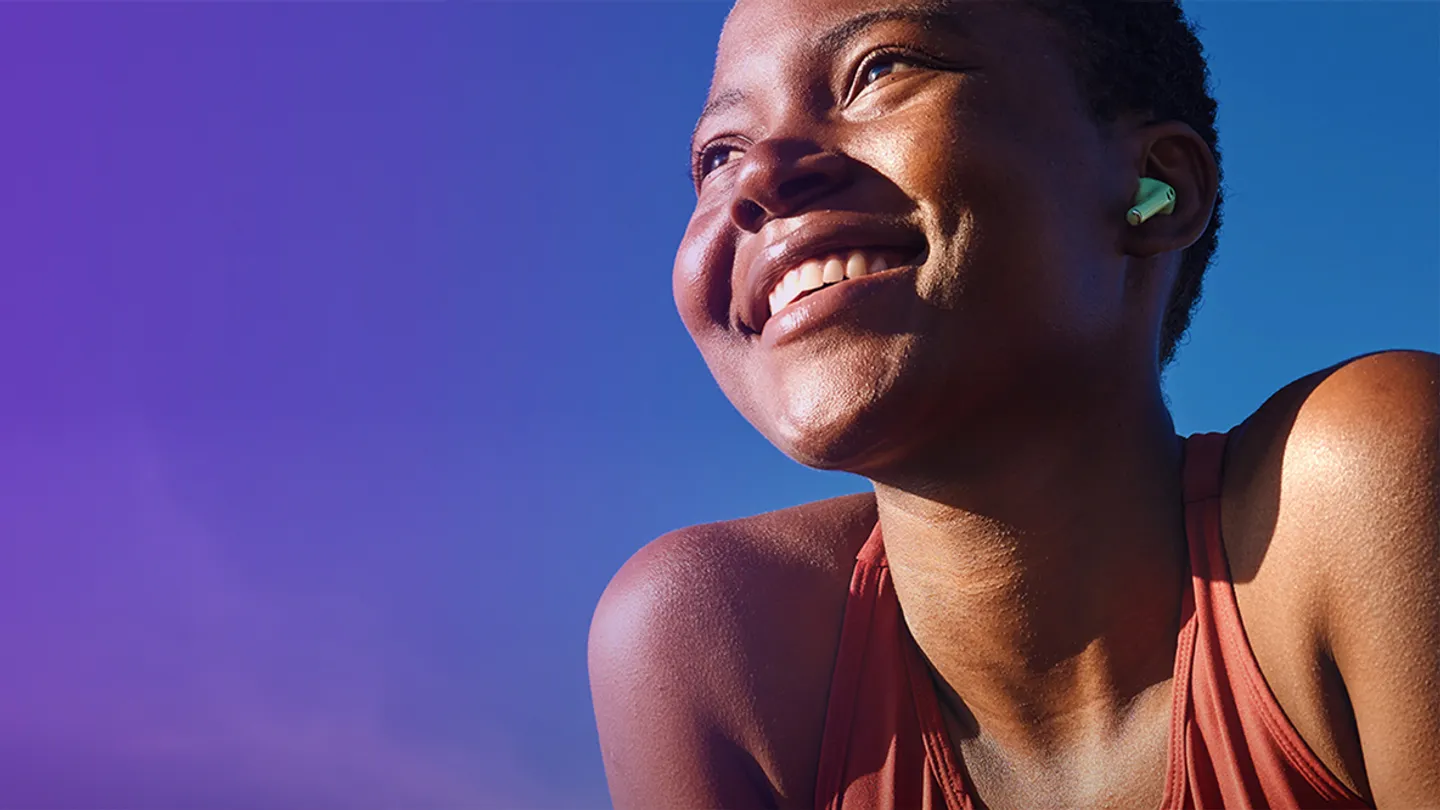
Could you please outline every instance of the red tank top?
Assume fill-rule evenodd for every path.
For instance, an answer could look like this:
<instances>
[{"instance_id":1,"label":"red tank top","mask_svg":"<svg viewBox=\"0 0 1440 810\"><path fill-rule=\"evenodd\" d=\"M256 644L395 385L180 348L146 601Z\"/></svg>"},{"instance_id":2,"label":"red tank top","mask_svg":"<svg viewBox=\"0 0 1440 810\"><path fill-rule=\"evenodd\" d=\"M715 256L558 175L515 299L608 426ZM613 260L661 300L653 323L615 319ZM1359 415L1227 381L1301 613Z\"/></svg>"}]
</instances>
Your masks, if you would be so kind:
<instances>
[{"instance_id":1,"label":"red tank top","mask_svg":"<svg viewBox=\"0 0 1440 810\"><path fill-rule=\"evenodd\" d=\"M1240 620L1220 534L1220 483L1226 435L1194 435L1186 441L1184 471L1185 518L1192 587L1185 593L1173 680L1173 704L1162 809L1227 807L1318 808L1369 807L1323 766L1290 724L1266 684L1251 651ZM906 628L887 566L878 525L858 556L851 583L827 711L817 782L816 805L821 810L871 810L894 808L972 810L985 807L973 791L959 752L951 745L931 676Z\"/></svg>"}]
</instances>

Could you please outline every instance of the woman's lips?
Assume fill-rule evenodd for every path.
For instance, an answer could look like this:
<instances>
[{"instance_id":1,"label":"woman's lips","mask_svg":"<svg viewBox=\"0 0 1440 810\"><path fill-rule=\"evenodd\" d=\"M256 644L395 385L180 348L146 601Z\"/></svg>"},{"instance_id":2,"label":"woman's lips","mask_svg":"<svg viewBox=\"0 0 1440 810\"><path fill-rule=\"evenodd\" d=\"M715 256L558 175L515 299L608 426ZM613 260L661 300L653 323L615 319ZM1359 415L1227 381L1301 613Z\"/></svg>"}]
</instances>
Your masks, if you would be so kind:
<instances>
[{"instance_id":1,"label":"woman's lips","mask_svg":"<svg viewBox=\"0 0 1440 810\"><path fill-rule=\"evenodd\" d=\"M859 278L905 264L911 256L905 250L871 248L837 252L831 255L807 260L784 275L768 295L769 315L773 317L793 302L813 291L832 285Z\"/></svg>"},{"instance_id":2,"label":"woman's lips","mask_svg":"<svg viewBox=\"0 0 1440 810\"><path fill-rule=\"evenodd\" d=\"M783 235L770 237L769 225L759 234L752 253L740 262L735 280L739 325L747 334L760 335L769 319L826 286L842 287L867 278L877 257L883 258L888 268L927 252L922 230L901 218L839 211L810 211L795 220L778 220L769 224ZM849 267L856 252L862 254L853 270Z\"/></svg>"},{"instance_id":3,"label":"woman's lips","mask_svg":"<svg viewBox=\"0 0 1440 810\"><path fill-rule=\"evenodd\" d=\"M766 322L759 337L762 347L775 348L823 328L847 321L873 329L886 330L895 326L885 322L906 319L905 299L915 297L915 276L923 262L911 262L906 264L822 287L799 297L781 309ZM863 305L879 296L887 300L879 307Z\"/></svg>"}]
</instances>

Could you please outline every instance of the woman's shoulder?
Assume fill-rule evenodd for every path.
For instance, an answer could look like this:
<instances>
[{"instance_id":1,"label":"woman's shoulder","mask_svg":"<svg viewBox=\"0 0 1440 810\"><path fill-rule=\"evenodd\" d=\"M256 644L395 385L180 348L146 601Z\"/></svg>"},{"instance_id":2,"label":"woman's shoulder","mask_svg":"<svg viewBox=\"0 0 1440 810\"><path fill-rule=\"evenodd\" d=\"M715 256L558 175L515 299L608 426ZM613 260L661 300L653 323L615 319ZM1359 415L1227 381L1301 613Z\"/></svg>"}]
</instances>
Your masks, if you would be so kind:
<instances>
[{"instance_id":1,"label":"woman's shoulder","mask_svg":"<svg viewBox=\"0 0 1440 810\"><path fill-rule=\"evenodd\" d=\"M732 805L758 802L790 804L809 795L818 759L828 689L854 559L876 522L873 495L840 497L747 518L695 526L668 533L639 550L615 576L599 602L590 632L590 667L603 753L617 806L660 804Z\"/></svg>"},{"instance_id":2,"label":"woman's shoulder","mask_svg":"<svg viewBox=\"0 0 1440 810\"><path fill-rule=\"evenodd\" d=\"M1225 465L1222 528L1238 605L1255 658L1287 716L1325 763L1363 793L1376 782L1362 761L1358 738L1365 737L1361 705L1388 707L1370 712L1377 727L1399 728L1420 682L1392 672L1369 670L1373 662L1404 660L1440 663L1440 637L1425 623L1440 620L1440 559L1436 528L1440 521L1440 355L1416 351L1388 351L1357 357L1305 376L1281 389L1231 433ZM1335 721L1355 716L1361 734ZM1440 717L1426 720L1440 730ZM1430 734L1412 727L1415 736Z\"/></svg>"},{"instance_id":3,"label":"woman's shoulder","mask_svg":"<svg viewBox=\"0 0 1440 810\"><path fill-rule=\"evenodd\" d=\"M1349 554L1356 529L1369 536L1383 523L1413 523L1415 511L1432 505L1425 489L1433 489L1440 410L1440 355L1418 351L1384 351L1353 358L1305 376L1282 388L1231 433L1225 464L1226 526L1232 525L1263 543L1263 548L1237 549L1243 559L1231 561L1236 579L1247 579L1281 540L1305 546L1309 553Z\"/></svg>"}]
</instances>

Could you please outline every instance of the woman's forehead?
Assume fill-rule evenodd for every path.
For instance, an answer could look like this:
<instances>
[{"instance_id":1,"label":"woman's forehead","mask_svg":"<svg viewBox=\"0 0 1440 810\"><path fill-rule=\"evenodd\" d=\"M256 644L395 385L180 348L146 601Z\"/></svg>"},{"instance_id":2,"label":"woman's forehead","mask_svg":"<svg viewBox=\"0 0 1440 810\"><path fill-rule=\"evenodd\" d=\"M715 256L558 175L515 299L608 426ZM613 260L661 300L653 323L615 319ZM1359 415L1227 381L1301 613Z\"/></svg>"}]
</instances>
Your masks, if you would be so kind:
<instances>
[{"instance_id":1,"label":"woman's forehead","mask_svg":"<svg viewBox=\"0 0 1440 810\"><path fill-rule=\"evenodd\" d=\"M961 15L968 4L948 0L801 0L738 0L727 17L720 41L720 57L723 61L727 55L744 56L759 48L772 47L788 40L804 41L816 38L843 26L853 26L875 18L910 16L921 21Z\"/></svg>"},{"instance_id":2,"label":"woman's forehead","mask_svg":"<svg viewBox=\"0 0 1440 810\"><path fill-rule=\"evenodd\" d=\"M738 0L731 10L721 34L714 75L714 88L718 93L745 82L742 76L781 77L790 60L799 56L838 51L847 40L878 24L907 23L928 30L965 38L976 44L1002 45L1006 49L1030 49L1029 37L1017 37L1014 24L1024 17L1033 22L1041 18L1028 3L1015 0L809 0Z\"/></svg>"}]
</instances>

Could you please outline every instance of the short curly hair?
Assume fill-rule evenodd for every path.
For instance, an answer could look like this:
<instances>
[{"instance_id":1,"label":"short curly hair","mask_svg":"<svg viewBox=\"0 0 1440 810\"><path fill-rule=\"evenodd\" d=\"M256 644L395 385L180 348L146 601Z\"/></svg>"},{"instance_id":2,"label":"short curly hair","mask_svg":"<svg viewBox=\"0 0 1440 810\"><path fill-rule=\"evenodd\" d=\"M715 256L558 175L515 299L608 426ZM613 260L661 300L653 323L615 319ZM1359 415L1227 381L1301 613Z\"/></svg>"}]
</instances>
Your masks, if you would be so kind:
<instances>
[{"instance_id":1,"label":"short curly hair","mask_svg":"<svg viewBox=\"0 0 1440 810\"><path fill-rule=\"evenodd\" d=\"M1186 18L1178 0L1028 0L1030 4L1060 24L1068 32L1081 89L1088 97L1095 115L1102 121L1114 121L1121 113L1136 112L1161 120L1176 120L1190 125L1209 147L1219 167L1220 157L1216 124L1217 104L1211 93L1210 73L1195 25ZM1178 277L1167 307L1162 326L1159 360L1162 368L1170 363L1199 303L1203 278L1213 257L1222 220L1223 193L1217 189L1214 212L1206 230L1184 254Z\"/></svg>"}]
</instances>

